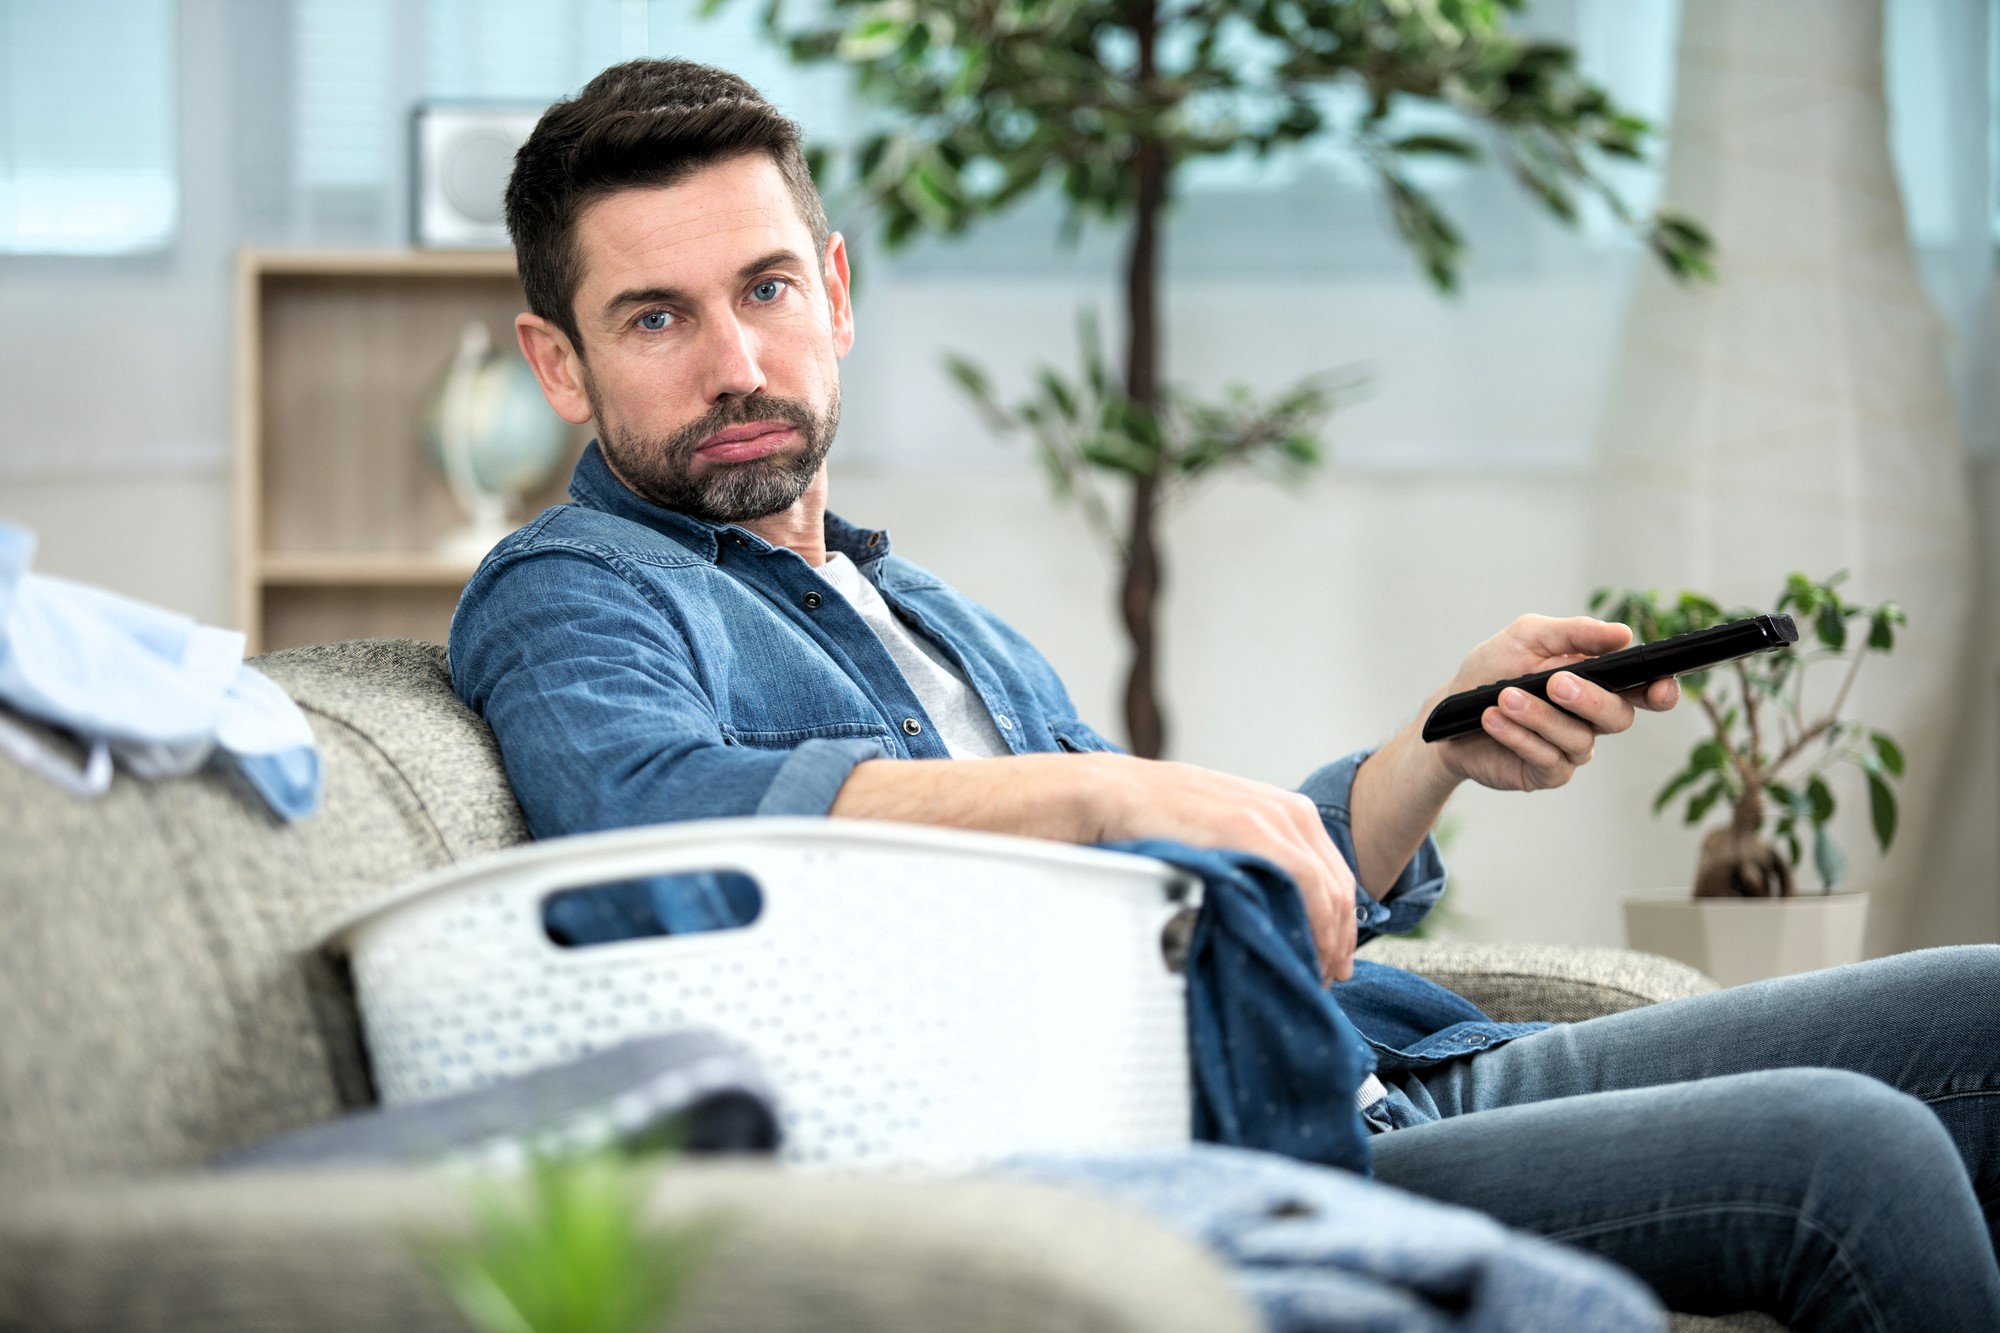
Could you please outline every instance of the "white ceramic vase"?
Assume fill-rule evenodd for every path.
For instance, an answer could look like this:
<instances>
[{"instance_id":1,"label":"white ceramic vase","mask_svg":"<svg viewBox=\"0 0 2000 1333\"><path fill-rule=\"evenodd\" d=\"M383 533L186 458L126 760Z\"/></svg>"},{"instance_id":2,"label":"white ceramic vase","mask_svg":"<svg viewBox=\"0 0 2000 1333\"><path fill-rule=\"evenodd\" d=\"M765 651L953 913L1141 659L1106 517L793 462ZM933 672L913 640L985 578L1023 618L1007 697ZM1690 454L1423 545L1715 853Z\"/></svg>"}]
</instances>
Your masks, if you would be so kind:
<instances>
[{"instance_id":1,"label":"white ceramic vase","mask_svg":"<svg viewBox=\"0 0 2000 1333\"><path fill-rule=\"evenodd\" d=\"M1615 382L1602 420L1594 582L1672 591L1694 587L1732 604L1769 608L1787 573L1849 571L1852 599L1901 603L1910 620L1894 654L1866 666L1848 712L1895 735L1909 757L1898 842L1885 862L1875 858L1860 784L1835 783L1847 806L1836 825L1854 871L1844 887L1873 891L1869 952L1900 948L1958 707L1972 562L1968 475L1946 377L1942 325L1921 289L1888 148L1880 0L1685 0L1665 201L1708 225L1717 240L1718 283L1684 289L1646 265L1633 290ZM1696 726L1692 719L1649 728L1639 743L1653 784L1680 765Z\"/></svg>"},{"instance_id":2,"label":"white ceramic vase","mask_svg":"<svg viewBox=\"0 0 2000 1333\"><path fill-rule=\"evenodd\" d=\"M1779 898L1693 898L1681 893L1669 896L1626 899L1624 907L1628 944L1633 948L1683 961L1727 986L1855 962L1863 958L1869 894L1840 893Z\"/></svg>"}]
</instances>

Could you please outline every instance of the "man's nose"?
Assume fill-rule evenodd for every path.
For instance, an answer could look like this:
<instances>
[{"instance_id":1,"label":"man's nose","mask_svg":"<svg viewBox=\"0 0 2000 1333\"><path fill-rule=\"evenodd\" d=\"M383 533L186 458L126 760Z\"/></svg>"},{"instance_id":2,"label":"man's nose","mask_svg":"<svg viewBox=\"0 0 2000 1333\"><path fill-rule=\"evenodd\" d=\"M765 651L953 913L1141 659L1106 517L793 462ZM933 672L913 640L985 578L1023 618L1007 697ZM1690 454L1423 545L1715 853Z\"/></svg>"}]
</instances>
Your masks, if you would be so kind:
<instances>
[{"instance_id":1,"label":"man's nose","mask_svg":"<svg viewBox=\"0 0 2000 1333\"><path fill-rule=\"evenodd\" d=\"M755 334L737 318L731 315L710 323L706 340L704 373L706 397L712 402L726 396L746 397L765 388L766 382L759 362Z\"/></svg>"}]
</instances>

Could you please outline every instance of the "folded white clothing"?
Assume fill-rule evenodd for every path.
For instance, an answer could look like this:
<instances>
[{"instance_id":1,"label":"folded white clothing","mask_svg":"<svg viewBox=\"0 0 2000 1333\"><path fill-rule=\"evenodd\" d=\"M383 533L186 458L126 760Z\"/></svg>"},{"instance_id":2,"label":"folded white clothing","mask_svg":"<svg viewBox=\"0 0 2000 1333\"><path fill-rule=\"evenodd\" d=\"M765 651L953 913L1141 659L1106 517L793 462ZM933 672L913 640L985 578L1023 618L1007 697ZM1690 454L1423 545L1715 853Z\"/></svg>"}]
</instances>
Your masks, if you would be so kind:
<instances>
[{"instance_id":1,"label":"folded white clothing","mask_svg":"<svg viewBox=\"0 0 2000 1333\"><path fill-rule=\"evenodd\" d=\"M97 795L109 786L109 761L137 777L157 780L192 773L215 757L237 768L275 812L292 820L316 810L322 783L320 757L308 724L295 703L273 681L243 663L244 635L199 624L189 617L84 584L30 572L36 538L25 528L0 522L0 705L78 736L90 753L79 767L18 725L0 729L0 750L80 795Z\"/></svg>"}]
</instances>

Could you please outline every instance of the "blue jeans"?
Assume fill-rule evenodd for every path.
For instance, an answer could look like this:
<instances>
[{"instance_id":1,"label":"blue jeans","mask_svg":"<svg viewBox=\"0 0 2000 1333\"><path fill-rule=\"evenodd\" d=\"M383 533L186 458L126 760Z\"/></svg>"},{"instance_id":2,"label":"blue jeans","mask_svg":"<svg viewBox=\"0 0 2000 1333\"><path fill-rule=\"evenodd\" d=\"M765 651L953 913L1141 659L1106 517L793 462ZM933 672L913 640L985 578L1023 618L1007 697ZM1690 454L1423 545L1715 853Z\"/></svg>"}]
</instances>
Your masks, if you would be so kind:
<instances>
[{"instance_id":1,"label":"blue jeans","mask_svg":"<svg viewBox=\"0 0 2000 1333\"><path fill-rule=\"evenodd\" d=\"M1700 1314L1762 1309L1796 1330L2000 1330L2000 1002L2000 945L1928 950L1691 997L1538 1032L1486 1053L1391 1078L1417 1106L1433 1105L1442 1119L1376 1136L1374 1170L1382 1182L1490 1214L1509 1224L1596 1252L1639 1274L1673 1309Z\"/></svg>"}]
</instances>

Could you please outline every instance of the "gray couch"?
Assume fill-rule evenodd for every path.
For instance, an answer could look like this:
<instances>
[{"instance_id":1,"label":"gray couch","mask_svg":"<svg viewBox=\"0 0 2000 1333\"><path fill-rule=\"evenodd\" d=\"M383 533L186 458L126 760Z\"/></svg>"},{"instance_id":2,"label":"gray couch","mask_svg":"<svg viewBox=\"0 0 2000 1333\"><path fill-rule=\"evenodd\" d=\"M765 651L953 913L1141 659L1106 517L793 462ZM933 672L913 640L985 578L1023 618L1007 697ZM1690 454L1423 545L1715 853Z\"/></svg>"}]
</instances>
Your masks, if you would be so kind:
<instances>
[{"instance_id":1,"label":"gray couch","mask_svg":"<svg viewBox=\"0 0 2000 1333\"><path fill-rule=\"evenodd\" d=\"M306 709L328 760L327 805L316 818L285 828L219 775L159 785L121 779L97 802L76 801L9 762L0 766L0 1330L463 1329L413 1256L410 1237L463 1224L463 1183L429 1172L209 1176L200 1169L210 1154L363 1106L371 1096L354 1014L340 976L311 946L337 914L420 872L526 837L488 731L451 696L440 650L407 641L365 641L276 653L259 661ZM685 1164L672 1170L653 1203L662 1215L725 1214L729 1221L678 1327L693 1331L991 1330L1249 1333L1257 1321L1211 1258L1136 1214L1028 1183L801 1174L759 1164ZM1707 987L1705 979L1673 963L1617 950L1473 947L1381 941L1369 956L1420 968L1504 1018L1578 1019Z\"/></svg>"}]
</instances>

